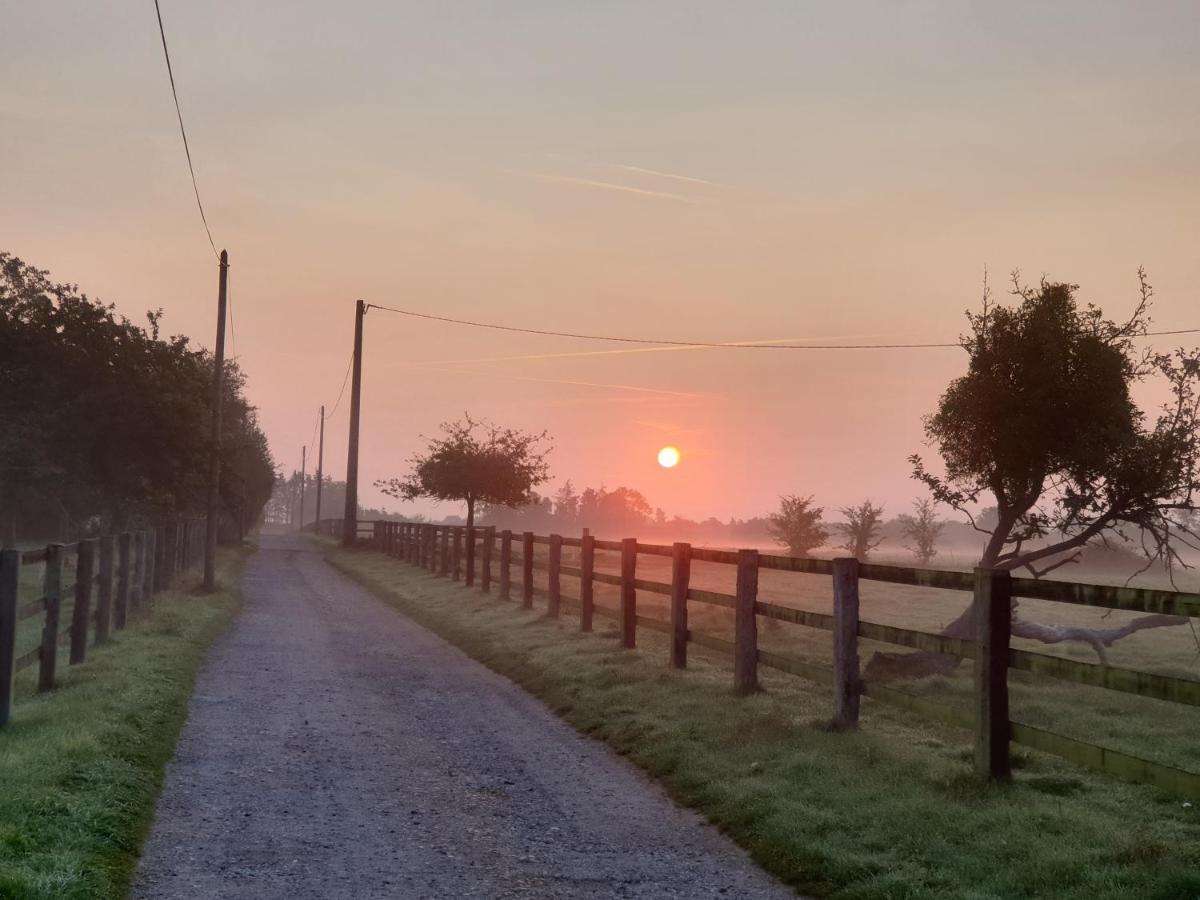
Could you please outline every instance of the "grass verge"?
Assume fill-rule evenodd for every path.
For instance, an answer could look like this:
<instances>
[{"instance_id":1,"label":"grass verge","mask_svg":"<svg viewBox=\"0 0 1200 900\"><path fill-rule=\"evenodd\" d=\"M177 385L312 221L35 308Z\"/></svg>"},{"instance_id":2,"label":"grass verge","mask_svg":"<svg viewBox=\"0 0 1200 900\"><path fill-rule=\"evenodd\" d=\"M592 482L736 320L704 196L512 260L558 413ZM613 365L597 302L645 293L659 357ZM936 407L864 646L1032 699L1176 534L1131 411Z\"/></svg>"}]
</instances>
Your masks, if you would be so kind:
<instances>
[{"instance_id":1,"label":"grass verge","mask_svg":"<svg viewBox=\"0 0 1200 900\"><path fill-rule=\"evenodd\" d=\"M860 731L838 735L825 729L832 710L826 689L767 669L761 693L742 699L732 696L729 663L692 648L686 674L665 668L666 646L660 635L639 631L639 651L623 651L616 646L616 630L600 618L594 635L579 634L572 619L548 620L540 609L531 613L371 551L342 549L325 543L329 560L384 600L539 698L578 730L606 743L660 781L677 801L697 809L748 850L759 864L799 890L830 898L1141 898L1153 900L1200 897L1200 810L1145 787L1118 782L1040 755L1018 754L1015 782L1001 788L979 780L970 770L969 735L868 703Z\"/></svg>"},{"instance_id":2,"label":"grass verge","mask_svg":"<svg viewBox=\"0 0 1200 900\"><path fill-rule=\"evenodd\" d=\"M21 674L11 722L0 734L0 898L26 900L96 900L125 897L135 867L138 851L151 822L164 771L182 727L193 685L207 649L231 621L240 603L239 577L249 550L222 552L218 559L218 583L232 587L207 595L194 592L196 576L189 572L170 590L157 596L152 617L118 633L103 648L90 648L85 664L59 667L60 686L46 694L35 694L35 669Z\"/></svg>"}]
</instances>

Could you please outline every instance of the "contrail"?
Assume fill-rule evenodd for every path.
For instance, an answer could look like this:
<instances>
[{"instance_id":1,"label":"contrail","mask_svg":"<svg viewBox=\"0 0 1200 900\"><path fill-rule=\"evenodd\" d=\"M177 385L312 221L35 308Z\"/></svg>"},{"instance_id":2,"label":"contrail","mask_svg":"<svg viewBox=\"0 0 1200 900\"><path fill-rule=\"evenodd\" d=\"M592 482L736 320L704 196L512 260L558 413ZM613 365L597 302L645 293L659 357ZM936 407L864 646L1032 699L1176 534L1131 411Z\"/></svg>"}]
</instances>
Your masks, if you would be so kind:
<instances>
[{"instance_id":1,"label":"contrail","mask_svg":"<svg viewBox=\"0 0 1200 900\"><path fill-rule=\"evenodd\" d=\"M634 173L712 187L724 186L715 182L701 178L656 170L637 166L622 164L606 164L613 168Z\"/></svg>"},{"instance_id":2,"label":"contrail","mask_svg":"<svg viewBox=\"0 0 1200 900\"><path fill-rule=\"evenodd\" d=\"M693 205L699 202L692 198L667 192L649 190L623 185L572 176L538 173L537 177L546 180L589 187L662 199Z\"/></svg>"}]
</instances>

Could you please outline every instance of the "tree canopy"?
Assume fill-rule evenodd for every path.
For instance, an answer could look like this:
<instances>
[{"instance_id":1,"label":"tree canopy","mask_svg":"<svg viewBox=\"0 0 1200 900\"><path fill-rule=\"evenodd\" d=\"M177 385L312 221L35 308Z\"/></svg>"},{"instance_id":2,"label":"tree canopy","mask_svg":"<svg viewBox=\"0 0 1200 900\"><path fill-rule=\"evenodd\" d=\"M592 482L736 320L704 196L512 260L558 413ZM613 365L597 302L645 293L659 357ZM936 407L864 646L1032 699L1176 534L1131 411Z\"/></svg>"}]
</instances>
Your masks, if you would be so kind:
<instances>
[{"instance_id":1,"label":"tree canopy","mask_svg":"<svg viewBox=\"0 0 1200 900\"><path fill-rule=\"evenodd\" d=\"M926 435L943 457L945 476L930 473L919 456L913 456L914 475L931 489L935 498L965 512L989 494L996 500L995 526L979 528L989 536L980 565L1027 569L1036 577L1077 558L1078 550L1095 540L1137 541L1151 563L1157 559L1170 566L1180 561L1179 548L1200 546L1195 527L1187 517L1200 495L1200 435L1197 430L1200 350L1158 353L1135 344L1148 331L1151 288L1139 270L1140 297L1130 318L1123 323L1107 319L1095 305L1079 306L1076 285L1043 280L1036 290L1021 286L1014 275L1015 306L994 305L986 294L981 312L968 314L970 332L962 341L969 356L967 373L952 382L926 422ZM1133 385L1157 377L1171 395L1152 424L1132 399Z\"/></svg>"},{"instance_id":2,"label":"tree canopy","mask_svg":"<svg viewBox=\"0 0 1200 900\"><path fill-rule=\"evenodd\" d=\"M387 495L406 501L426 496L437 500L466 502L467 524L473 527L478 504L514 507L529 503L533 498L532 489L550 478L546 457L549 451L547 432L533 434L500 427L482 420L475 420L465 414L461 420L442 423L442 436L429 439L425 452L416 454L410 460L412 469L406 476L376 481L376 485Z\"/></svg>"},{"instance_id":3,"label":"tree canopy","mask_svg":"<svg viewBox=\"0 0 1200 900\"><path fill-rule=\"evenodd\" d=\"M5 536L80 533L91 519L118 529L166 515L197 513L204 509L214 358L181 335L161 337L162 311L149 312L145 326L139 326L68 284L61 284L9 253L0 252L0 422L0 499L8 518ZM244 380L235 363L228 362L225 377L221 503L224 515L248 524L257 518L271 491L275 475L266 440L243 393Z\"/></svg>"},{"instance_id":4,"label":"tree canopy","mask_svg":"<svg viewBox=\"0 0 1200 900\"><path fill-rule=\"evenodd\" d=\"M768 532L774 541L786 547L793 556L806 557L814 550L823 545L830 535L822 524L823 508L813 505L813 496L783 495L780 499L780 510L769 517Z\"/></svg>"}]
</instances>

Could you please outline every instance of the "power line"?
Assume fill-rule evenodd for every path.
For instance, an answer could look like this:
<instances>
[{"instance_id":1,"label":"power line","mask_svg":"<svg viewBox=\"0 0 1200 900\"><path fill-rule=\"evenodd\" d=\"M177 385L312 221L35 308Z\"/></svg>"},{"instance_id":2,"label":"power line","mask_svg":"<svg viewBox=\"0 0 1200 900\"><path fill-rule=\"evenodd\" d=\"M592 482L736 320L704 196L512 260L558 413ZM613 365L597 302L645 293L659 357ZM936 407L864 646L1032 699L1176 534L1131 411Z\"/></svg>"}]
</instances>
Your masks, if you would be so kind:
<instances>
[{"instance_id":1,"label":"power line","mask_svg":"<svg viewBox=\"0 0 1200 900\"><path fill-rule=\"evenodd\" d=\"M333 417L341 403L349 377L353 363L353 355L349 361L338 397L331 411L325 417L327 421Z\"/></svg>"},{"instance_id":2,"label":"power line","mask_svg":"<svg viewBox=\"0 0 1200 900\"><path fill-rule=\"evenodd\" d=\"M765 341L725 342L713 342L598 335L537 329L459 319L368 303L368 307L411 317L465 326L509 332L587 340L648 345L707 348L746 349L817 350L931 349L938 348L962 348L962 343L898 343L876 344L812 344L778 343ZM1153 332L1147 332L1144 336L1155 336L1198 333L1200 328Z\"/></svg>"},{"instance_id":3,"label":"power line","mask_svg":"<svg viewBox=\"0 0 1200 900\"><path fill-rule=\"evenodd\" d=\"M155 0L155 7L168 73L187 161L197 204L207 236L215 256L219 257L207 220L204 208L202 204L187 136L179 101L160 8L159 0Z\"/></svg>"}]
</instances>

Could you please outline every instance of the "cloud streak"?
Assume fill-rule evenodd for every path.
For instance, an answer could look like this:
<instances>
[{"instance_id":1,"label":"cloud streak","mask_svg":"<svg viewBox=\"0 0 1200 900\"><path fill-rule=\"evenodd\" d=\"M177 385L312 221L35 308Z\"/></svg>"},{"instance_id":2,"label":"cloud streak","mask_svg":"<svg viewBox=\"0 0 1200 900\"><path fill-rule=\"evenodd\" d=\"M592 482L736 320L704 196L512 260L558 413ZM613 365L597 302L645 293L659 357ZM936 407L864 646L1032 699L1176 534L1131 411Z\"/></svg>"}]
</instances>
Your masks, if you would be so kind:
<instances>
[{"instance_id":1,"label":"cloud streak","mask_svg":"<svg viewBox=\"0 0 1200 900\"><path fill-rule=\"evenodd\" d=\"M668 192L651 190L625 185L573 176L545 173L537 173L536 177L548 181L635 195L693 205L697 203L696 199L682 195Z\"/></svg>"},{"instance_id":2,"label":"cloud streak","mask_svg":"<svg viewBox=\"0 0 1200 900\"><path fill-rule=\"evenodd\" d=\"M632 173L661 178L710 187L723 187L719 183L701 178L625 164L604 164L610 167Z\"/></svg>"}]
</instances>

